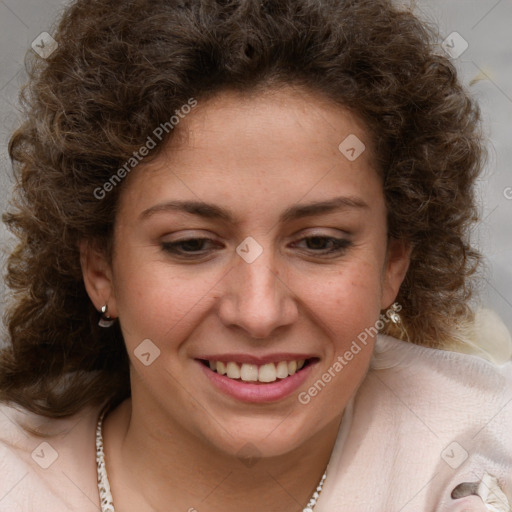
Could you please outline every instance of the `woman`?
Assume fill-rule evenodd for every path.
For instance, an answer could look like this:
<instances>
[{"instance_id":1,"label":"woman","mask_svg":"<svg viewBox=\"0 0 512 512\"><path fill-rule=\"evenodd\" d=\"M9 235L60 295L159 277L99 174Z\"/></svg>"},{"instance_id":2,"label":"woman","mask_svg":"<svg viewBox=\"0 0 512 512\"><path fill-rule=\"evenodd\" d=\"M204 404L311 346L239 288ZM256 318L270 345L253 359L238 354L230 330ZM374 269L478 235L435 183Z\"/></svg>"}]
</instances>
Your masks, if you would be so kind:
<instances>
[{"instance_id":1,"label":"woman","mask_svg":"<svg viewBox=\"0 0 512 512\"><path fill-rule=\"evenodd\" d=\"M479 254L470 246L469 231L476 218L473 185L483 163L478 108L463 90L447 57L433 51L433 34L410 13L384 1L114 1L78 0L66 10L54 35L54 52L34 60L26 93L27 121L12 137L9 150L18 176L16 202L4 219L21 241L10 257L7 278L14 295L7 319L11 340L2 355L0 375L3 465L0 510L205 511L509 510L512 493L512 443L506 433L510 426L511 363L499 366L465 353L474 316L468 303Z\"/></svg>"}]
</instances>

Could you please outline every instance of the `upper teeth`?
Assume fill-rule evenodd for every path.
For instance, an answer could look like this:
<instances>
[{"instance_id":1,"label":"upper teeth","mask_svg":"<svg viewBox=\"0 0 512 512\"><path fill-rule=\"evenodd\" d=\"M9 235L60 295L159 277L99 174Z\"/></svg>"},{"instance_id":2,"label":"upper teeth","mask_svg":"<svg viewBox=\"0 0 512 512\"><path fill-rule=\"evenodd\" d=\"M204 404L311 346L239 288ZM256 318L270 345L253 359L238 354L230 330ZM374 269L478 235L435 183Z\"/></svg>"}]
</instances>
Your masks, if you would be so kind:
<instances>
[{"instance_id":1,"label":"upper teeth","mask_svg":"<svg viewBox=\"0 0 512 512\"><path fill-rule=\"evenodd\" d=\"M213 361L209 361L210 368L221 375L225 375L229 378L236 379L240 379L243 381L248 381L269 383L293 375L304 366L305 360L294 360L290 361L281 361L277 363L269 363L261 365L231 362Z\"/></svg>"}]
</instances>

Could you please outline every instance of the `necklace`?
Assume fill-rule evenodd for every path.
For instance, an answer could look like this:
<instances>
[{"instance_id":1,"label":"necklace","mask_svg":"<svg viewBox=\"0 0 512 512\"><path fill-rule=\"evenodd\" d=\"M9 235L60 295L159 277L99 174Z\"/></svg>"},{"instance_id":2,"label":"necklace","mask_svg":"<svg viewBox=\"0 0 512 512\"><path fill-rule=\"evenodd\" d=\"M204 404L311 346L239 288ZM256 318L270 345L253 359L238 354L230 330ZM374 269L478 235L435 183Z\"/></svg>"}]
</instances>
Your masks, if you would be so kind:
<instances>
[{"instance_id":1,"label":"necklace","mask_svg":"<svg viewBox=\"0 0 512 512\"><path fill-rule=\"evenodd\" d=\"M100 414L97 424L96 431L96 454L97 470L98 486L101 508L101 512L115 512L112 496L105 463L105 457L104 453L102 427L106 410ZM315 491L311 497L303 512L313 512L318 499L322 490L326 477L326 473L325 471Z\"/></svg>"}]
</instances>

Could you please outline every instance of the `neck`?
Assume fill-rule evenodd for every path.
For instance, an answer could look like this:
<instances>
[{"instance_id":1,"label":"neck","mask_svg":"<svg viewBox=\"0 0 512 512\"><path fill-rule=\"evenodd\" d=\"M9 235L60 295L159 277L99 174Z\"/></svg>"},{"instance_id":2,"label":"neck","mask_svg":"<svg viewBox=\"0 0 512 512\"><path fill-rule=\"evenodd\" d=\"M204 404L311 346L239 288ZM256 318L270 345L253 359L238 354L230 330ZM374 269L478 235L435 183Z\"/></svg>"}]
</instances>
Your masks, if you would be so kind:
<instances>
[{"instance_id":1,"label":"neck","mask_svg":"<svg viewBox=\"0 0 512 512\"><path fill-rule=\"evenodd\" d=\"M337 418L300 446L288 453L279 456L258 458L258 448L250 443L236 455L227 454L207 443L175 424L160 428L154 423L152 427L143 416L139 417L133 413L131 400L127 400L106 417L104 427L104 436L107 468L116 510L155 510L201 512L238 512L243 502L245 512L258 512L262 510L296 511L305 507L316 488L327 466L337 435L341 418Z\"/></svg>"}]
</instances>

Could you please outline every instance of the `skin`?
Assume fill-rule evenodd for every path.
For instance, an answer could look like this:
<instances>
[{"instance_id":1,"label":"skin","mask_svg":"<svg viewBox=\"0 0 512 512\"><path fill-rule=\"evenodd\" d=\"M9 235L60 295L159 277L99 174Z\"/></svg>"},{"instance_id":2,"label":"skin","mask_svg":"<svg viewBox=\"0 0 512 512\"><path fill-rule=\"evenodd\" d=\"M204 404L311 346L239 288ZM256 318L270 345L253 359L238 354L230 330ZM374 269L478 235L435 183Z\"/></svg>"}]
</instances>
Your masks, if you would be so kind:
<instances>
[{"instance_id":1,"label":"skin","mask_svg":"<svg viewBox=\"0 0 512 512\"><path fill-rule=\"evenodd\" d=\"M132 397L107 416L104 431L107 466L116 508L123 511L158 510L239 511L242 502L245 511L276 510L302 510L323 473L333 447L345 407L366 374L374 344L374 339L306 406L298 401L298 392L309 389L347 350L360 333L376 323L380 313L393 303L409 265L409 250L403 243L388 239L382 183L373 163L372 143L363 123L353 113L317 95L289 87L255 94L224 92L202 103L183 120L165 150L147 165L142 164L125 180L116 219L112 263L85 241L81 248L84 279L89 294L98 311L107 301L111 316L119 319L131 361ZM195 359L200 354L234 353L261 355L282 352L314 354L318 360L305 384L290 396L271 404L249 404L225 395L212 386ZM144 215L147 210L170 201L203 201L228 211L233 219L213 218L166 208ZM326 202L339 197L348 197L366 206L341 205L331 210L294 219L280 219L285 210L301 205ZM349 161L337 147L351 133L365 143L367 149L354 161ZM144 339L150 339L162 352L150 366L143 366L133 352ZM253 263L247 263L235 252L238 245L250 235L264 250ZM179 246L184 257L165 250L163 243L194 238L210 238L213 242ZM250 467L239 460L239 450L256 450L257 461ZM328 253L333 237L350 242L338 252Z\"/></svg>"}]
</instances>

